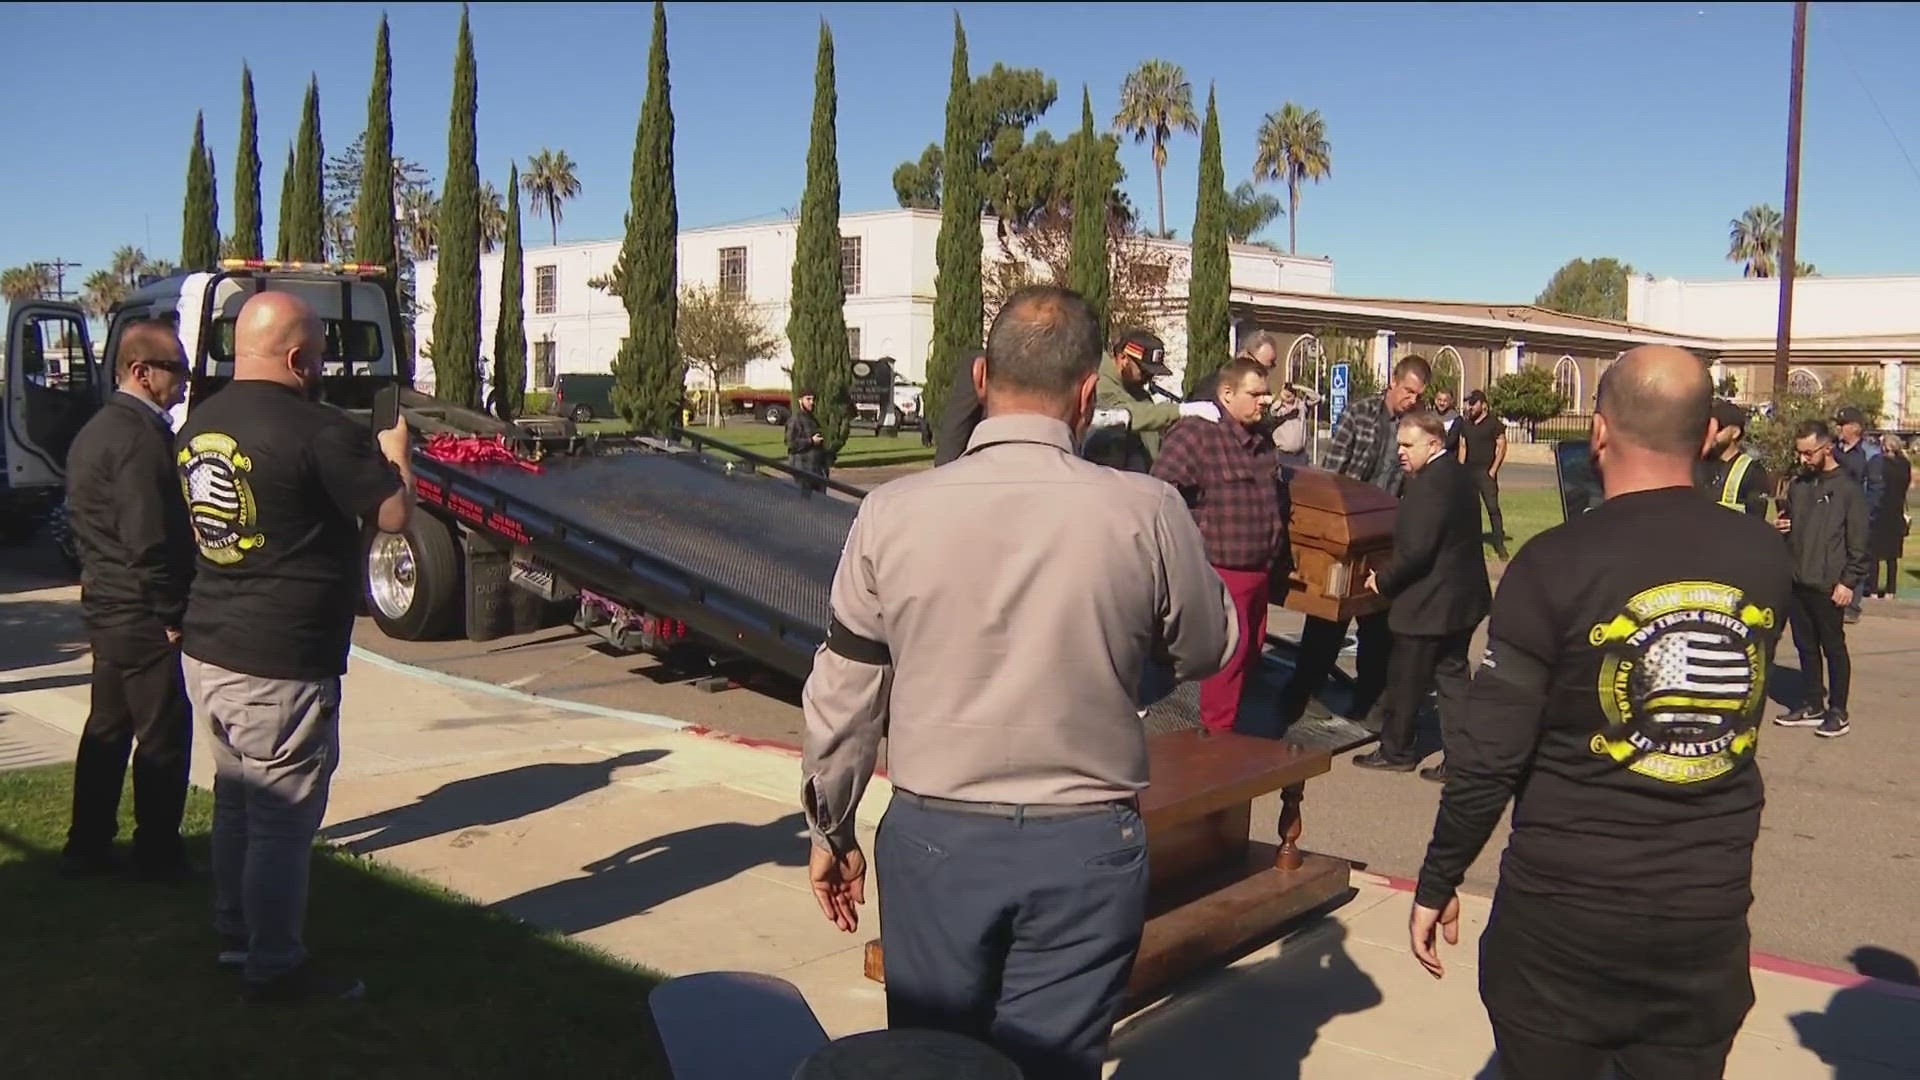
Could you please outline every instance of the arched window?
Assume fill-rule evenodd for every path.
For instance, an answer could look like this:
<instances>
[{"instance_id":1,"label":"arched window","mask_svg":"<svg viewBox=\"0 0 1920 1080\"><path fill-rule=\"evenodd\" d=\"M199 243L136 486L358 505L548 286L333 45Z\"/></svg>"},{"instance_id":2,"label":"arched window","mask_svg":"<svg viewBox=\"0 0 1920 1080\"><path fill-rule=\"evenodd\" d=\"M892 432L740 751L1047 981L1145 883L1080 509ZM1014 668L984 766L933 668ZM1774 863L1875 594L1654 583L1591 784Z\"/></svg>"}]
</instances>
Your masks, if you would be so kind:
<instances>
[{"instance_id":1,"label":"arched window","mask_svg":"<svg viewBox=\"0 0 1920 1080\"><path fill-rule=\"evenodd\" d=\"M1318 364L1323 355L1322 344L1313 334L1302 334L1295 338L1287 351L1284 370L1289 381L1311 386L1317 384L1318 374Z\"/></svg>"},{"instance_id":2,"label":"arched window","mask_svg":"<svg viewBox=\"0 0 1920 1080\"><path fill-rule=\"evenodd\" d=\"M1569 355L1564 355L1556 362L1553 372L1555 391L1565 402L1564 409L1576 412L1585 411L1585 404L1581 391L1581 375L1577 362Z\"/></svg>"},{"instance_id":3,"label":"arched window","mask_svg":"<svg viewBox=\"0 0 1920 1080\"><path fill-rule=\"evenodd\" d=\"M1463 363L1459 353L1451 346L1442 346L1435 355L1432 365L1434 374L1433 387L1435 391L1446 390L1457 394L1461 387Z\"/></svg>"},{"instance_id":4,"label":"arched window","mask_svg":"<svg viewBox=\"0 0 1920 1080\"><path fill-rule=\"evenodd\" d=\"M1822 381L1817 374L1808 368L1801 367L1792 369L1789 373L1789 388L1795 392L1804 393L1819 393L1822 388Z\"/></svg>"}]
</instances>

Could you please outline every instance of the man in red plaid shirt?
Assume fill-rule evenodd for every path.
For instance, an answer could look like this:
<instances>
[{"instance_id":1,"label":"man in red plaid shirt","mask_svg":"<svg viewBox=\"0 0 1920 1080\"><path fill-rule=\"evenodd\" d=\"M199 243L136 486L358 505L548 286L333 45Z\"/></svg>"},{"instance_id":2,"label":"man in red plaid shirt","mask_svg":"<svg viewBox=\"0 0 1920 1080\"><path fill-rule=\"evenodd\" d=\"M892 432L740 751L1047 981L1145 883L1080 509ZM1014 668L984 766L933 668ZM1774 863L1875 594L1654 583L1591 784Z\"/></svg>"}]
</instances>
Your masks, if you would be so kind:
<instances>
[{"instance_id":1,"label":"man in red plaid shirt","mask_svg":"<svg viewBox=\"0 0 1920 1080\"><path fill-rule=\"evenodd\" d=\"M1217 421L1198 416L1181 420L1168 431L1150 473L1181 491L1205 541L1208 559L1227 587L1237 610L1242 631L1239 646L1223 670L1199 684L1201 722L1212 732L1232 730L1247 672L1264 650L1270 574L1275 561L1287 557L1278 463L1274 445L1259 426L1271 399L1266 368L1249 358L1234 359L1220 374L1216 399L1222 414Z\"/></svg>"}]
</instances>

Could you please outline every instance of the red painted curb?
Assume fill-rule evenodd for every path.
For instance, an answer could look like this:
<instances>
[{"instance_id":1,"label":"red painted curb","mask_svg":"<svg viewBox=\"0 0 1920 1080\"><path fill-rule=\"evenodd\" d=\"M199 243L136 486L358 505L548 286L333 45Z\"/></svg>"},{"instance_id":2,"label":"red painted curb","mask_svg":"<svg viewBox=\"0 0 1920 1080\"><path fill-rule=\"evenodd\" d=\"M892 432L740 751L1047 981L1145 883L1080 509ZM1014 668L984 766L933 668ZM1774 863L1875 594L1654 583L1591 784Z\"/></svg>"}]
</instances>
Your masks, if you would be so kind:
<instances>
[{"instance_id":1,"label":"red painted curb","mask_svg":"<svg viewBox=\"0 0 1920 1080\"><path fill-rule=\"evenodd\" d=\"M799 757L803 755L803 748L786 742L735 735L700 725L693 725L683 730L689 734L758 749L775 751L788 756ZM887 771L883 768L876 768L875 775L883 779L887 779Z\"/></svg>"},{"instance_id":2,"label":"red painted curb","mask_svg":"<svg viewBox=\"0 0 1920 1080\"><path fill-rule=\"evenodd\" d=\"M1857 988L1909 1000L1920 1001L1920 988L1832 968L1751 950L1750 966L1761 971L1809 980L1846 989ZM1410 893L1418 888L1415 881L1369 871L1357 871L1395 891Z\"/></svg>"}]
</instances>

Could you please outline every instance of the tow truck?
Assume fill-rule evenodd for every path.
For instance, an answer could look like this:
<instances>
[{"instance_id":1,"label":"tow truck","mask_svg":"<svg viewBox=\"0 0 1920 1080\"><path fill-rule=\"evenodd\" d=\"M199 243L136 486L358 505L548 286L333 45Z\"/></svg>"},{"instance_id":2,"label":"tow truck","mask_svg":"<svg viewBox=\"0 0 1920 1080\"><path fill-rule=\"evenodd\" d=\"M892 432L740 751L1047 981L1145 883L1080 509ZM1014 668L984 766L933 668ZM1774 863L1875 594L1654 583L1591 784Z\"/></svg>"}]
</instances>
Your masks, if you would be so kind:
<instances>
[{"instance_id":1,"label":"tow truck","mask_svg":"<svg viewBox=\"0 0 1920 1080\"><path fill-rule=\"evenodd\" d=\"M418 511L402 534L366 529L361 591L364 610L387 636L410 642L460 636L479 642L569 623L620 651L672 655L692 648L717 656L738 655L794 679L804 679L828 628L831 579L864 491L831 478L804 476L820 494L806 492L790 465L678 427L665 437L584 435L563 419L513 423L405 387L398 359L398 306L380 266L227 259L211 270L182 273L140 287L108 312L104 352L96 362L86 315L76 304L47 300L19 301L9 311L4 428L9 489L26 501L58 505L68 445L113 389L114 358L124 329L135 319L158 319L176 327L190 363L188 392L174 422L232 380L235 319L247 298L264 290L292 292L313 307L327 327L320 399L369 423L381 388L398 384L400 409L412 430ZM1198 727L1197 688L1189 684L1151 707L1144 720L1154 733ZM1302 745L1346 748L1372 737L1364 729L1340 718L1295 724L1287 736ZM1273 639L1266 679L1283 679L1292 643ZM51 342L63 350L57 378Z\"/></svg>"}]
</instances>

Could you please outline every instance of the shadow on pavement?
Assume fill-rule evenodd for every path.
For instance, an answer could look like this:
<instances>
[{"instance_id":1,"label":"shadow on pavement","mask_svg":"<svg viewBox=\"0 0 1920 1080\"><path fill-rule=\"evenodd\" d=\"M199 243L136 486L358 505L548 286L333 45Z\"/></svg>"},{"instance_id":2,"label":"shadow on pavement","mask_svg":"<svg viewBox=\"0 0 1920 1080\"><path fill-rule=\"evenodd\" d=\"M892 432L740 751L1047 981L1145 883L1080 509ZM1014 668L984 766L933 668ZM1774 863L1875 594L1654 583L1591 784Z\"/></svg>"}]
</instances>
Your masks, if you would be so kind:
<instances>
[{"instance_id":1,"label":"shadow on pavement","mask_svg":"<svg viewBox=\"0 0 1920 1080\"><path fill-rule=\"evenodd\" d=\"M1887 1077L1920 1075L1920 993L1899 993L1867 983L1837 990L1824 1012L1802 1012L1789 1017L1801 1045L1815 1054L1832 1069L1832 1080L1882 1080ZM1920 973L1911 957L1871 945L1858 947L1848 958L1860 975L1909 988L1920 988Z\"/></svg>"},{"instance_id":2,"label":"shadow on pavement","mask_svg":"<svg viewBox=\"0 0 1920 1080\"><path fill-rule=\"evenodd\" d=\"M92 676L90 671L47 676L9 681L0 681L0 695L38 690L59 689L91 684Z\"/></svg>"},{"instance_id":3,"label":"shadow on pavement","mask_svg":"<svg viewBox=\"0 0 1920 1080\"><path fill-rule=\"evenodd\" d=\"M408 805L335 824L322 830L319 837L330 842L348 841L342 845L355 854L366 855L469 828L501 824L550 809L607 786L618 769L649 764L667 755L667 751L648 749L588 763L540 763L447 783Z\"/></svg>"},{"instance_id":4,"label":"shadow on pavement","mask_svg":"<svg viewBox=\"0 0 1920 1080\"><path fill-rule=\"evenodd\" d=\"M76 604L36 600L0 603L0 672L61 662L87 652L89 647Z\"/></svg>"},{"instance_id":5,"label":"shadow on pavement","mask_svg":"<svg viewBox=\"0 0 1920 1080\"><path fill-rule=\"evenodd\" d=\"M1338 1016L1374 1009L1384 1001L1378 985L1352 961L1345 948L1347 929L1339 923L1329 922L1283 945L1282 955L1259 963L1230 969L1212 976L1203 992L1139 1018L1115 1035L1111 1053L1120 1060L1111 1080L1153 1080L1173 1076L1216 1077L1258 1077L1262 1080L1297 1080L1324 1024Z\"/></svg>"},{"instance_id":6,"label":"shadow on pavement","mask_svg":"<svg viewBox=\"0 0 1920 1080\"><path fill-rule=\"evenodd\" d=\"M500 901L493 907L530 922L568 934L583 933L647 911L656 906L711 886L763 865L805 866L810 851L803 814L794 813L766 825L724 822L700 826L642 842L580 868L588 875L557 882Z\"/></svg>"}]
</instances>

